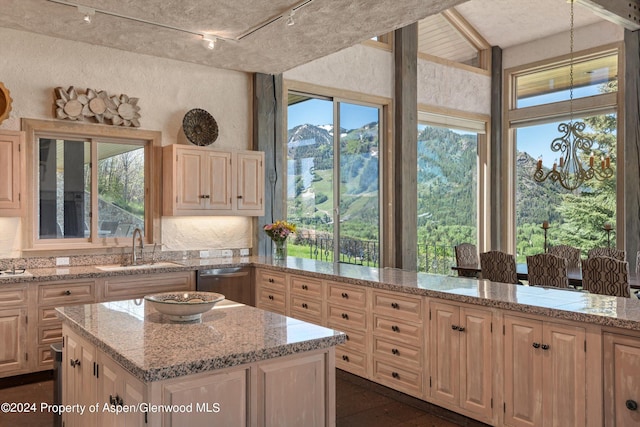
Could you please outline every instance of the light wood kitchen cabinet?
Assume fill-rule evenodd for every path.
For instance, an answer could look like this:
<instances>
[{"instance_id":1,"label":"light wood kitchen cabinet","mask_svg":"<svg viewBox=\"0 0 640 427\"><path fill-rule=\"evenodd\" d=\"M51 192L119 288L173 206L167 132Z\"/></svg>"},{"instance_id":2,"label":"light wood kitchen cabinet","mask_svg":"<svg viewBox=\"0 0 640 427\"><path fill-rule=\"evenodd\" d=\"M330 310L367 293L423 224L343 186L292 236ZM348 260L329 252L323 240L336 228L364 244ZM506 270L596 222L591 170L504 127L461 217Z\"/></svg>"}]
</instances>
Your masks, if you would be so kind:
<instances>
[{"instance_id":1,"label":"light wood kitchen cabinet","mask_svg":"<svg viewBox=\"0 0 640 427\"><path fill-rule=\"evenodd\" d=\"M568 323L552 322L517 316L504 315L504 424L508 426L586 426L586 383L586 335L585 328Z\"/></svg>"},{"instance_id":2,"label":"light wood kitchen cabinet","mask_svg":"<svg viewBox=\"0 0 640 427\"><path fill-rule=\"evenodd\" d=\"M62 325L55 312L55 307L77 304L92 303L96 301L96 285L95 280L80 280L39 284L34 284L37 288L37 323L36 327L37 335L35 371L51 369L53 366L50 345L62 341Z\"/></svg>"},{"instance_id":3,"label":"light wood kitchen cabinet","mask_svg":"<svg viewBox=\"0 0 640 427\"><path fill-rule=\"evenodd\" d=\"M63 385L62 396L63 402L71 402L87 407L96 403L97 366L95 346L65 328L64 334L62 364ZM96 413L86 410L82 414L77 411L63 413L63 424L67 427L95 425Z\"/></svg>"},{"instance_id":4,"label":"light wood kitchen cabinet","mask_svg":"<svg viewBox=\"0 0 640 427\"><path fill-rule=\"evenodd\" d=\"M323 294L323 284L321 280L312 279L304 276L289 275L289 296L290 300L289 307L289 315L296 318L320 325L324 325Z\"/></svg>"},{"instance_id":5,"label":"light wood kitchen cabinet","mask_svg":"<svg viewBox=\"0 0 640 427\"><path fill-rule=\"evenodd\" d=\"M447 303L431 300L429 304L429 320L430 335L428 348L430 352L430 390L429 394L433 401L449 408L461 408L465 415L473 415L490 423L493 417L492 400L492 329L492 311L454 303Z\"/></svg>"},{"instance_id":6,"label":"light wood kitchen cabinet","mask_svg":"<svg viewBox=\"0 0 640 427\"><path fill-rule=\"evenodd\" d=\"M367 288L329 281L326 284L327 292L327 306L326 310L327 326L346 333L346 342L336 347L336 367L360 376L367 377L369 373L369 343L370 327L367 314Z\"/></svg>"},{"instance_id":7,"label":"light wood kitchen cabinet","mask_svg":"<svg viewBox=\"0 0 640 427\"><path fill-rule=\"evenodd\" d=\"M419 297L383 291L373 290L372 295L373 308L372 347L372 377L378 382L417 397L423 397L424 352L423 299Z\"/></svg>"},{"instance_id":8,"label":"light wood kitchen cabinet","mask_svg":"<svg viewBox=\"0 0 640 427\"><path fill-rule=\"evenodd\" d=\"M133 407L141 403L145 403L145 387L143 383L135 378L117 363L102 352L97 351L97 380L94 385L96 389L96 401L99 405L100 413L98 426L141 426L145 424L145 412L141 410L116 412L118 407L128 406ZM105 404L113 407L113 411L103 411Z\"/></svg>"},{"instance_id":9,"label":"light wood kitchen cabinet","mask_svg":"<svg viewBox=\"0 0 640 427\"><path fill-rule=\"evenodd\" d=\"M604 414L605 426L625 426L640 425L640 345L638 340L640 335L627 335L605 332L603 336L604 346L603 350L604 360Z\"/></svg>"},{"instance_id":10,"label":"light wood kitchen cabinet","mask_svg":"<svg viewBox=\"0 0 640 427\"><path fill-rule=\"evenodd\" d=\"M28 300L28 287L25 283L16 285L4 285L0 291L0 338L2 336L0 350L0 378L27 372L28 368L28 359L27 342L28 330L27 326Z\"/></svg>"},{"instance_id":11,"label":"light wood kitchen cabinet","mask_svg":"<svg viewBox=\"0 0 640 427\"><path fill-rule=\"evenodd\" d=\"M287 314L286 287L286 274L262 269L257 269L255 274L256 296L256 307L269 311L285 315Z\"/></svg>"},{"instance_id":12,"label":"light wood kitchen cabinet","mask_svg":"<svg viewBox=\"0 0 640 427\"><path fill-rule=\"evenodd\" d=\"M260 216L264 214L264 153L253 151L221 151L203 147L195 147L174 144L163 148L163 214L168 216L189 215L229 215Z\"/></svg>"},{"instance_id":13,"label":"light wood kitchen cabinet","mask_svg":"<svg viewBox=\"0 0 640 427\"><path fill-rule=\"evenodd\" d=\"M25 171L26 165L25 161L24 138L24 133L18 131L0 130L0 216L21 216L23 204L22 199L23 188L25 181Z\"/></svg>"},{"instance_id":14,"label":"light wood kitchen cabinet","mask_svg":"<svg viewBox=\"0 0 640 427\"><path fill-rule=\"evenodd\" d=\"M186 291L195 290L195 273L192 271L180 271L178 272L122 276L113 276L102 279L98 279L102 293L98 300L101 301L108 301L141 298L147 295L164 292L177 291Z\"/></svg>"}]
</instances>

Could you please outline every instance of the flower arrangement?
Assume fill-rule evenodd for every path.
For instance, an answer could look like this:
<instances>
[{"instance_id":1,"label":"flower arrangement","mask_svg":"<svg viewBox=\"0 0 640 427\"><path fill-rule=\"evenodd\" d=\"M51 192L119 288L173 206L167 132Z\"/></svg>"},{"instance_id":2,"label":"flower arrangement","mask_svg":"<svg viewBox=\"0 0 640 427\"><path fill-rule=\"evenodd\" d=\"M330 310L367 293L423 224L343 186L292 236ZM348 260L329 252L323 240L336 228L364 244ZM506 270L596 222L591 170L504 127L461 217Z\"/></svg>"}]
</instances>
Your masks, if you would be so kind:
<instances>
[{"instance_id":1,"label":"flower arrangement","mask_svg":"<svg viewBox=\"0 0 640 427\"><path fill-rule=\"evenodd\" d=\"M296 229L296 226L283 220L279 220L271 224L267 224L262 228L268 236L275 242L284 242L291 233L295 233Z\"/></svg>"},{"instance_id":2,"label":"flower arrangement","mask_svg":"<svg viewBox=\"0 0 640 427\"><path fill-rule=\"evenodd\" d=\"M263 228L264 232L273 240L275 247L273 258L277 260L284 260L286 256L286 250L285 243L287 238L291 233L295 233L296 229L295 225L282 220L280 220L270 224L266 224Z\"/></svg>"}]
</instances>

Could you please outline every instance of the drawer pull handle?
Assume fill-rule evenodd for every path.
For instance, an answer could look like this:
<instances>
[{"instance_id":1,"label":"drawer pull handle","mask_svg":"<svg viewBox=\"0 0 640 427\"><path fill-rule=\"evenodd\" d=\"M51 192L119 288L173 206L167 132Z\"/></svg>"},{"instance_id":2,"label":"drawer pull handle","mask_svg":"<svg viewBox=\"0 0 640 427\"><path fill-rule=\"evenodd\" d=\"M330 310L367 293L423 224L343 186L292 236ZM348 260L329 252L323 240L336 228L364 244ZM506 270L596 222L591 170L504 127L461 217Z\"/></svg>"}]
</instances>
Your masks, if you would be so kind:
<instances>
[{"instance_id":1,"label":"drawer pull handle","mask_svg":"<svg viewBox=\"0 0 640 427\"><path fill-rule=\"evenodd\" d=\"M399 355L399 350L395 348L394 348L391 350L392 354L397 355Z\"/></svg>"},{"instance_id":2,"label":"drawer pull handle","mask_svg":"<svg viewBox=\"0 0 640 427\"><path fill-rule=\"evenodd\" d=\"M540 348L540 344L536 342L535 341L532 345L533 347L537 349L538 348Z\"/></svg>"},{"instance_id":3,"label":"drawer pull handle","mask_svg":"<svg viewBox=\"0 0 640 427\"><path fill-rule=\"evenodd\" d=\"M547 350L551 347L550 346L546 344L542 344L541 347L543 350Z\"/></svg>"},{"instance_id":4,"label":"drawer pull handle","mask_svg":"<svg viewBox=\"0 0 640 427\"><path fill-rule=\"evenodd\" d=\"M274 279L272 278L268 278L268 282L270 283L274 283Z\"/></svg>"},{"instance_id":5,"label":"drawer pull handle","mask_svg":"<svg viewBox=\"0 0 640 427\"><path fill-rule=\"evenodd\" d=\"M65 290L64 293L64 295L71 295L71 291L69 290Z\"/></svg>"},{"instance_id":6,"label":"drawer pull handle","mask_svg":"<svg viewBox=\"0 0 640 427\"><path fill-rule=\"evenodd\" d=\"M635 411L638 409L638 405L635 401L630 399L625 402L626 408L630 410Z\"/></svg>"},{"instance_id":7,"label":"drawer pull handle","mask_svg":"<svg viewBox=\"0 0 640 427\"><path fill-rule=\"evenodd\" d=\"M302 308L308 309L308 305L306 303L302 303Z\"/></svg>"},{"instance_id":8,"label":"drawer pull handle","mask_svg":"<svg viewBox=\"0 0 640 427\"><path fill-rule=\"evenodd\" d=\"M396 372L392 372L392 377L397 379L401 376Z\"/></svg>"},{"instance_id":9,"label":"drawer pull handle","mask_svg":"<svg viewBox=\"0 0 640 427\"><path fill-rule=\"evenodd\" d=\"M452 330L458 330L459 328L457 325L453 325L451 326Z\"/></svg>"},{"instance_id":10,"label":"drawer pull handle","mask_svg":"<svg viewBox=\"0 0 640 427\"><path fill-rule=\"evenodd\" d=\"M392 304L391 302L391 307L395 309L399 309L399 304L394 302Z\"/></svg>"},{"instance_id":11,"label":"drawer pull handle","mask_svg":"<svg viewBox=\"0 0 640 427\"><path fill-rule=\"evenodd\" d=\"M274 296L272 295L268 295L268 299L270 300L274 300Z\"/></svg>"},{"instance_id":12,"label":"drawer pull handle","mask_svg":"<svg viewBox=\"0 0 640 427\"><path fill-rule=\"evenodd\" d=\"M392 331L397 332L399 332L400 331L398 326L394 325L391 326Z\"/></svg>"},{"instance_id":13,"label":"drawer pull handle","mask_svg":"<svg viewBox=\"0 0 640 427\"><path fill-rule=\"evenodd\" d=\"M348 299L349 298L348 293L344 292L341 294L342 298Z\"/></svg>"},{"instance_id":14,"label":"drawer pull handle","mask_svg":"<svg viewBox=\"0 0 640 427\"><path fill-rule=\"evenodd\" d=\"M307 285L303 285L300 287L304 290L308 290L308 286Z\"/></svg>"},{"instance_id":15,"label":"drawer pull handle","mask_svg":"<svg viewBox=\"0 0 640 427\"><path fill-rule=\"evenodd\" d=\"M349 357L347 355L343 355L342 358L343 360L347 362L349 361Z\"/></svg>"},{"instance_id":16,"label":"drawer pull handle","mask_svg":"<svg viewBox=\"0 0 640 427\"><path fill-rule=\"evenodd\" d=\"M342 313L341 317L346 320L350 319L349 318L348 314L346 313Z\"/></svg>"}]
</instances>

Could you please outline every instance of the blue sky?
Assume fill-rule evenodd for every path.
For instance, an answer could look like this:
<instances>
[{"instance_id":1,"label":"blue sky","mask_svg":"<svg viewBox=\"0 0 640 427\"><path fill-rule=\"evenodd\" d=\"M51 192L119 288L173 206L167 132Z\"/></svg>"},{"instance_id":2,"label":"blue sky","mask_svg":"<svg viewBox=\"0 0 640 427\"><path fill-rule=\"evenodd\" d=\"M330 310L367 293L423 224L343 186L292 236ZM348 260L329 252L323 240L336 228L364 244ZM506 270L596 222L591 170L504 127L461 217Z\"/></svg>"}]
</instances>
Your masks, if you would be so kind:
<instances>
[{"instance_id":1,"label":"blue sky","mask_svg":"<svg viewBox=\"0 0 640 427\"><path fill-rule=\"evenodd\" d=\"M291 129L298 125L305 124L324 125L333 123L333 105L332 101L317 99L312 99L293 105L288 108L288 129ZM341 128L354 129L371 122L378 121L378 109L376 108L346 103L341 103Z\"/></svg>"}]
</instances>

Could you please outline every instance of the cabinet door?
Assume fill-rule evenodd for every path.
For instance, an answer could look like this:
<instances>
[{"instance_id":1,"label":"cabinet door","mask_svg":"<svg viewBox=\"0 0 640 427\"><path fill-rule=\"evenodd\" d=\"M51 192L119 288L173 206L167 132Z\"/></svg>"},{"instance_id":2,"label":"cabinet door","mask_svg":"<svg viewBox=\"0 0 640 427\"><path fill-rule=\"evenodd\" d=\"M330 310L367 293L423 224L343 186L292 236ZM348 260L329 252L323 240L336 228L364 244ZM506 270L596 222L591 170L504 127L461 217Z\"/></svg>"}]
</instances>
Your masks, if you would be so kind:
<instances>
[{"instance_id":1,"label":"cabinet door","mask_svg":"<svg viewBox=\"0 0 640 427\"><path fill-rule=\"evenodd\" d=\"M79 359L81 346L74 336L64 335L64 343L62 363L63 384L62 397L62 404L67 405L77 404L79 391L78 392L79 381L77 375L77 370L75 367L75 361ZM77 414L73 412L62 413L62 419L65 426L72 427L78 424Z\"/></svg>"},{"instance_id":2,"label":"cabinet door","mask_svg":"<svg viewBox=\"0 0 640 427\"><path fill-rule=\"evenodd\" d=\"M255 211L257 215L263 215L264 209L263 201L264 187L264 169L263 165L264 153L260 152L239 152L237 155L237 174L236 191L237 203L236 208L240 211Z\"/></svg>"},{"instance_id":3,"label":"cabinet door","mask_svg":"<svg viewBox=\"0 0 640 427\"><path fill-rule=\"evenodd\" d=\"M460 406L465 409L488 419L492 419L493 411L491 406L492 392L492 356L492 312L468 307L460 307L460 314Z\"/></svg>"},{"instance_id":4,"label":"cabinet door","mask_svg":"<svg viewBox=\"0 0 640 427\"><path fill-rule=\"evenodd\" d=\"M257 368L258 374L258 381L257 394L261 399L258 403L258 426L288 426L292 427L303 426L324 426L329 424L329 415L325 403L335 399L335 389L329 390L326 367L328 363L327 358L328 352L311 355L293 356L277 361L260 363Z\"/></svg>"},{"instance_id":5,"label":"cabinet door","mask_svg":"<svg viewBox=\"0 0 640 427\"><path fill-rule=\"evenodd\" d=\"M22 177L22 157L24 154L20 148L21 137L19 132L15 132L0 131L0 215L6 212L8 214L15 210L19 210L21 206L20 195L20 188Z\"/></svg>"},{"instance_id":6,"label":"cabinet door","mask_svg":"<svg viewBox=\"0 0 640 427\"><path fill-rule=\"evenodd\" d=\"M224 210L232 210L232 192L231 153L210 151L202 153L205 159L208 179L205 188L208 188L206 201L207 209Z\"/></svg>"},{"instance_id":7,"label":"cabinet door","mask_svg":"<svg viewBox=\"0 0 640 427\"><path fill-rule=\"evenodd\" d=\"M0 377L2 377L19 373L27 368L26 347L27 343L26 339L27 331L26 319L27 313L27 307L22 308L0 309L0 335L2 344L0 347Z\"/></svg>"},{"instance_id":8,"label":"cabinet door","mask_svg":"<svg viewBox=\"0 0 640 427\"><path fill-rule=\"evenodd\" d=\"M63 374L63 404L68 405L80 404L86 407L96 403L96 359L95 347L67 330L63 329L65 339L64 343L62 364ZM75 412L63 414L63 421L67 427L91 425L95 425L95 414L87 410L82 414Z\"/></svg>"},{"instance_id":9,"label":"cabinet door","mask_svg":"<svg viewBox=\"0 0 640 427\"><path fill-rule=\"evenodd\" d=\"M207 181L205 165L202 159L201 152L188 150L177 150L176 167L176 209L205 209L205 198L209 190L205 187Z\"/></svg>"},{"instance_id":10,"label":"cabinet door","mask_svg":"<svg viewBox=\"0 0 640 427\"><path fill-rule=\"evenodd\" d=\"M605 427L640 425L640 411L637 407L640 403L640 339L636 337L605 333L604 338L604 392Z\"/></svg>"},{"instance_id":11,"label":"cabinet door","mask_svg":"<svg viewBox=\"0 0 640 427\"><path fill-rule=\"evenodd\" d=\"M459 402L459 368L460 364L459 353L459 309L449 304L436 303L432 301L430 305L430 345L431 397L457 406Z\"/></svg>"},{"instance_id":12,"label":"cabinet door","mask_svg":"<svg viewBox=\"0 0 640 427\"><path fill-rule=\"evenodd\" d=\"M118 388L119 372L117 365L102 353L99 353L99 373L97 385L97 400L100 409L99 414L100 425L105 426L117 426L119 420L114 411L107 410L103 410L105 404L111 405L115 405L117 399L120 397Z\"/></svg>"},{"instance_id":13,"label":"cabinet door","mask_svg":"<svg viewBox=\"0 0 640 427\"><path fill-rule=\"evenodd\" d=\"M543 376L543 415L546 426L568 427L573 426L577 427L586 425L585 414L586 409L585 404L586 373L585 368L585 342L586 336L584 328L554 323L544 323L542 355L544 369Z\"/></svg>"},{"instance_id":14,"label":"cabinet door","mask_svg":"<svg viewBox=\"0 0 640 427\"><path fill-rule=\"evenodd\" d=\"M504 424L510 426L542 426L542 358L540 354L543 350L539 347L542 342L542 322L524 318L505 316L504 321L505 330L504 343L504 395L505 405ZM538 348L533 347L534 343Z\"/></svg>"}]
</instances>

